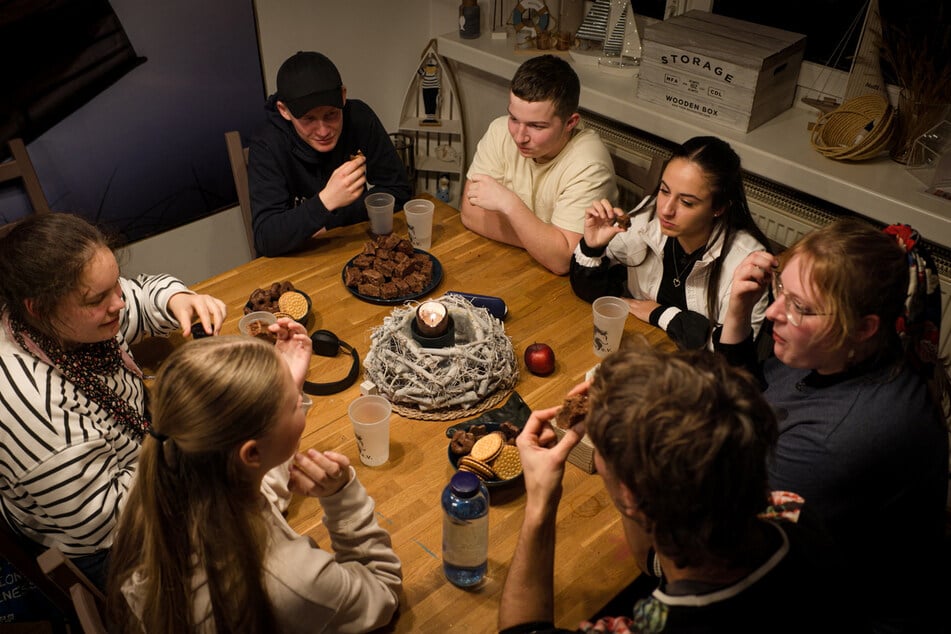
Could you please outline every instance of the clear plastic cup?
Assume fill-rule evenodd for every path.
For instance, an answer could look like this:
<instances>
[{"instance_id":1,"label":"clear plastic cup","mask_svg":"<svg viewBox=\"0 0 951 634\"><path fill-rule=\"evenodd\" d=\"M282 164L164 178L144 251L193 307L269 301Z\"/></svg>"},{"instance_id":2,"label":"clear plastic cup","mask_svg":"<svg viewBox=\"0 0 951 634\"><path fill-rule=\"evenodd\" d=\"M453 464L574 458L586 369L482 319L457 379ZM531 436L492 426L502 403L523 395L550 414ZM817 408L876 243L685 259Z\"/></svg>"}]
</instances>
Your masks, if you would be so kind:
<instances>
[{"instance_id":1,"label":"clear plastic cup","mask_svg":"<svg viewBox=\"0 0 951 634\"><path fill-rule=\"evenodd\" d=\"M413 247L427 251L431 248L432 238L432 227L434 211L434 202L424 199L412 199L403 206L408 228L409 237Z\"/></svg>"},{"instance_id":2,"label":"clear plastic cup","mask_svg":"<svg viewBox=\"0 0 951 634\"><path fill-rule=\"evenodd\" d=\"M393 216L395 201L394 196L388 193L382 192L369 194L364 200L370 224L370 231L376 235L384 235L392 233L393 229Z\"/></svg>"}]
</instances>

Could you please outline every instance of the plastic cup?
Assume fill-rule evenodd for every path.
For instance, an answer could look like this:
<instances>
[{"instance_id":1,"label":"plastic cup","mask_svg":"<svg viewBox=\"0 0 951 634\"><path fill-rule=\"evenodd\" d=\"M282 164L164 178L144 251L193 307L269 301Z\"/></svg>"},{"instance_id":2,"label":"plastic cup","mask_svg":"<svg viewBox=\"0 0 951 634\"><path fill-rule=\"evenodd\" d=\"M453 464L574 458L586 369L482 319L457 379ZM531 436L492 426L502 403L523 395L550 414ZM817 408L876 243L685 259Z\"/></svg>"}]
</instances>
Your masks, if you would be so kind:
<instances>
[{"instance_id":1,"label":"plastic cup","mask_svg":"<svg viewBox=\"0 0 951 634\"><path fill-rule=\"evenodd\" d=\"M276 341L276 336L272 335L267 329L269 325L277 323L277 318L273 313L266 311L255 311L245 315L239 320L238 327L240 332L245 335L252 336L256 336L271 342Z\"/></svg>"},{"instance_id":2,"label":"plastic cup","mask_svg":"<svg viewBox=\"0 0 951 634\"><path fill-rule=\"evenodd\" d=\"M432 236L432 226L434 210L434 203L424 199L412 199L403 206L408 228L409 237L413 247L427 251L431 248Z\"/></svg>"},{"instance_id":3,"label":"plastic cup","mask_svg":"<svg viewBox=\"0 0 951 634\"><path fill-rule=\"evenodd\" d=\"M368 466L377 466L387 462L389 455L389 426L392 408L390 403L384 397L377 395L363 395L352 401L348 409L348 413L358 445L361 462Z\"/></svg>"},{"instance_id":4,"label":"plastic cup","mask_svg":"<svg viewBox=\"0 0 951 634\"><path fill-rule=\"evenodd\" d=\"M395 202L394 196L388 193L382 192L367 195L364 201L368 215L370 226L370 231L376 235L384 235L392 233L393 229L393 214Z\"/></svg>"},{"instance_id":5,"label":"plastic cup","mask_svg":"<svg viewBox=\"0 0 951 634\"><path fill-rule=\"evenodd\" d=\"M621 298L609 296L597 298L592 304L593 316L593 347L595 355L602 358L615 351L619 348L623 333L626 320L629 313L629 305Z\"/></svg>"}]
</instances>

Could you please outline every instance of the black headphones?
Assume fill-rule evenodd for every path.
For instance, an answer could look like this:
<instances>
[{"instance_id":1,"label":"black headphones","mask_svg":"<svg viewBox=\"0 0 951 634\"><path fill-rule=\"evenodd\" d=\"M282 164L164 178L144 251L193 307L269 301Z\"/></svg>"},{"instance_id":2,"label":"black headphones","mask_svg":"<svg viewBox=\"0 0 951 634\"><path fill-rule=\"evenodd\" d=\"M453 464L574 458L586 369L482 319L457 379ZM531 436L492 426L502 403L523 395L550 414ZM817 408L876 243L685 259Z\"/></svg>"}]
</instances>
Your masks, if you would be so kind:
<instances>
[{"instance_id":1,"label":"black headphones","mask_svg":"<svg viewBox=\"0 0 951 634\"><path fill-rule=\"evenodd\" d=\"M338 381L326 383L316 383L304 380L303 392L312 395L328 395L340 392L351 386L357 379L359 372L360 361L358 353L353 347L339 339L335 334L328 330L318 330L311 335L312 347L315 354L328 357L336 357L340 349L350 352L353 360L348 374L345 378Z\"/></svg>"}]
</instances>

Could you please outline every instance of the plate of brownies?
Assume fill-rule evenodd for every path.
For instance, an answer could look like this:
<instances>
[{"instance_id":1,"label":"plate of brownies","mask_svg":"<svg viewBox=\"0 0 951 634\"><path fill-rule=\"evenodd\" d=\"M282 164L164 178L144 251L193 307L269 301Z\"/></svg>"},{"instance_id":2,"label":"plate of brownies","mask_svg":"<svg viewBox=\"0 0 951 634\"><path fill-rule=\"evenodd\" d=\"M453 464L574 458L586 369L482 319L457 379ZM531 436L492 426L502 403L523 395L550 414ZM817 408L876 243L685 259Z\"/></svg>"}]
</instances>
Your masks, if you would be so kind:
<instances>
[{"instance_id":1,"label":"plate of brownies","mask_svg":"<svg viewBox=\"0 0 951 634\"><path fill-rule=\"evenodd\" d=\"M443 273L441 263L430 254L422 250L413 248L409 240L390 233L366 242L362 251L347 262L341 273L343 283L352 294L359 299L375 304L394 305L422 297L432 292L442 280Z\"/></svg>"}]
</instances>

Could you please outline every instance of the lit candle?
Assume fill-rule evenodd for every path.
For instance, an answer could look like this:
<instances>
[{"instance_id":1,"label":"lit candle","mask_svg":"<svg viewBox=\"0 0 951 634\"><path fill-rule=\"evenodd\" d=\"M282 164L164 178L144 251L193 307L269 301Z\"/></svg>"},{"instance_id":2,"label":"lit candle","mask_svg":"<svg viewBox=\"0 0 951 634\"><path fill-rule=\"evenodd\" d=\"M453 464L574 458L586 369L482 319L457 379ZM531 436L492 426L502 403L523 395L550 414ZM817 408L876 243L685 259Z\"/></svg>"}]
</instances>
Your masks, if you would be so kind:
<instances>
[{"instance_id":1,"label":"lit candle","mask_svg":"<svg viewBox=\"0 0 951 634\"><path fill-rule=\"evenodd\" d=\"M416 315L416 322L419 333L427 337L437 337L442 335L446 332L449 325L448 311L445 305L435 301L428 301L423 303L417 308Z\"/></svg>"}]
</instances>

